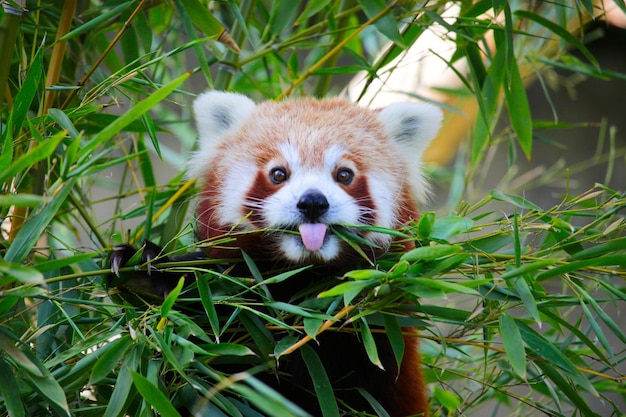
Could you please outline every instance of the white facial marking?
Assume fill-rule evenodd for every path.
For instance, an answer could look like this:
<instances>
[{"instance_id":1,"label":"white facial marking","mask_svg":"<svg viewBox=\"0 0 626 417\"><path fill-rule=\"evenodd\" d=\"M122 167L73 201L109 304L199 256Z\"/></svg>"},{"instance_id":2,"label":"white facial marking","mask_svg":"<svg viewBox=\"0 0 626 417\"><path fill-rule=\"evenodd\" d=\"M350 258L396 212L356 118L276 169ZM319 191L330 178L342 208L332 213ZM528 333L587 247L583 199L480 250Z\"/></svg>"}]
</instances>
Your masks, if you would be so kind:
<instances>
[{"instance_id":1,"label":"white facial marking","mask_svg":"<svg viewBox=\"0 0 626 417\"><path fill-rule=\"evenodd\" d=\"M248 191L252 186L255 179L254 175L235 175L229 175L224 180L221 204L218 207L217 214L220 224L229 224L231 225L240 224L244 226L247 231L254 227L242 218L242 202L247 201L247 197ZM238 170L242 173L254 173L257 169L256 165L251 161L237 161ZM263 202L259 201L259 207L261 207Z\"/></svg>"}]
</instances>

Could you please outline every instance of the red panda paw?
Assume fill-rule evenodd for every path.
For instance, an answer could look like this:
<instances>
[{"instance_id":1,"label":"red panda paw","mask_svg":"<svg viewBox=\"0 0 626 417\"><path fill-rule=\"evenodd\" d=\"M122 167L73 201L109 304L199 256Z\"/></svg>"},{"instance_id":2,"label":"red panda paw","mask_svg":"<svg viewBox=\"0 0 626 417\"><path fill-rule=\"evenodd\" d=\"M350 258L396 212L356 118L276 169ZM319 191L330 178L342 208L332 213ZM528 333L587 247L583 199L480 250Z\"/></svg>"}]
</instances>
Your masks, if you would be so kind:
<instances>
[{"instance_id":1,"label":"red panda paw","mask_svg":"<svg viewBox=\"0 0 626 417\"><path fill-rule=\"evenodd\" d=\"M112 273L119 277L120 275L120 269L127 266L128 262L137 257L138 250L129 244L121 244L113 247L113 248L109 256L109 260ZM132 265L139 265L146 264L148 267L147 271L148 276L155 267L152 263L152 261L158 258L163 249L159 246L149 241L145 241L143 245L139 250L141 253L141 257L134 262L132 262ZM159 262L168 262L168 257L160 257Z\"/></svg>"},{"instance_id":2,"label":"red panda paw","mask_svg":"<svg viewBox=\"0 0 626 417\"><path fill-rule=\"evenodd\" d=\"M107 278L108 287L117 289L122 293L131 293L152 299L162 299L173 289L181 275L161 271L156 267L160 263L170 261L168 257L162 255L163 248L149 241L145 241L141 248L137 249L129 244L122 244L114 246L109 256L109 260L111 273ZM129 269L130 265L135 268Z\"/></svg>"}]
</instances>

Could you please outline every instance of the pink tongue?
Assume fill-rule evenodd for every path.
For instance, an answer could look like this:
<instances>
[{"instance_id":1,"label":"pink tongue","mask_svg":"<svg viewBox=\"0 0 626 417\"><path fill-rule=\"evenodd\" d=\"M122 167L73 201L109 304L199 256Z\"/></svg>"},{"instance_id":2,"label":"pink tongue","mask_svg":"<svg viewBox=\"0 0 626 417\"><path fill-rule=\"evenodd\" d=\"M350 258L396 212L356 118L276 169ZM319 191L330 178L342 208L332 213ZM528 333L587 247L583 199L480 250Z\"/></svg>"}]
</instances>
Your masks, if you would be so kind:
<instances>
[{"instance_id":1,"label":"pink tongue","mask_svg":"<svg viewBox=\"0 0 626 417\"><path fill-rule=\"evenodd\" d=\"M318 250L322 247L327 228L326 224L321 223L311 224L305 224L307 223L299 225L299 229L304 246L310 251L314 252Z\"/></svg>"}]
</instances>

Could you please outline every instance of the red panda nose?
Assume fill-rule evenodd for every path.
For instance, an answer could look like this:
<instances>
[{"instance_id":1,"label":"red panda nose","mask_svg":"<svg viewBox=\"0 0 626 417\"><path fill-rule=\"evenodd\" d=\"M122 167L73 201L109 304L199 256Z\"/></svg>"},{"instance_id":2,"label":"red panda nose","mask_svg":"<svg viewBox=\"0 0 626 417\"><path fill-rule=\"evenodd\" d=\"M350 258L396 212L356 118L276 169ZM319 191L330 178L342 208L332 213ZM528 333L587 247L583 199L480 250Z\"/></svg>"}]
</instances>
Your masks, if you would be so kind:
<instances>
[{"instance_id":1,"label":"red panda nose","mask_svg":"<svg viewBox=\"0 0 626 417\"><path fill-rule=\"evenodd\" d=\"M318 220L329 208L329 204L324 194L316 190L310 190L303 194L297 203L297 207L301 213L305 216L307 220L312 221Z\"/></svg>"}]
</instances>

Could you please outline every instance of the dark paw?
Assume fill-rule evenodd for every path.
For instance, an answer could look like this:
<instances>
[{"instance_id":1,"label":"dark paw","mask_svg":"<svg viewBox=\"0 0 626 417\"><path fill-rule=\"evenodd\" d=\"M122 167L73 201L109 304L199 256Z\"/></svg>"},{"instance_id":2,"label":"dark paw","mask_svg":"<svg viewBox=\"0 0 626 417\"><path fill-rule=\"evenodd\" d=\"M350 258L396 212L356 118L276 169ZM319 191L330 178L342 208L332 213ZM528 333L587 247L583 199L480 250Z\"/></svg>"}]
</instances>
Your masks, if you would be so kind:
<instances>
[{"instance_id":1,"label":"dark paw","mask_svg":"<svg viewBox=\"0 0 626 417\"><path fill-rule=\"evenodd\" d=\"M152 269L156 269L152 262L152 261L158 258L160 262L167 262L170 260L165 256L158 257L162 251L161 247L149 241L145 241L142 247L138 250L129 244L116 245L112 250L109 257L112 273L119 277L119 270L126 266L147 265L147 274L150 275Z\"/></svg>"},{"instance_id":2,"label":"dark paw","mask_svg":"<svg viewBox=\"0 0 626 417\"><path fill-rule=\"evenodd\" d=\"M107 281L109 287L116 288L123 293L128 292L147 298L164 298L173 289L182 275L159 271L157 267L160 262L169 262L169 258L163 255L161 247L149 241L145 241L141 248L137 249L129 244L116 245L112 250L109 256L111 275ZM132 270L122 271L125 267L134 266Z\"/></svg>"}]
</instances>

